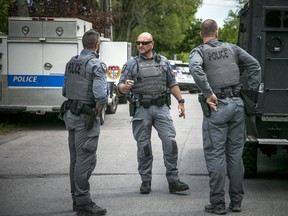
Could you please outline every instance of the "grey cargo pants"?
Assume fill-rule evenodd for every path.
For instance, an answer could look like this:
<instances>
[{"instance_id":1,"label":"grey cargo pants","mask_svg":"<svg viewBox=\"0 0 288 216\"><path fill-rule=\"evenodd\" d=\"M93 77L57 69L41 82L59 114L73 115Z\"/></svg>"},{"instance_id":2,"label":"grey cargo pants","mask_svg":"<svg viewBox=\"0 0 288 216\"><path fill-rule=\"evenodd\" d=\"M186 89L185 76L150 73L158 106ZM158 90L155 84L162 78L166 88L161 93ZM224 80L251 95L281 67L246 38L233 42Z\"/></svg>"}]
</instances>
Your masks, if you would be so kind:
<instances>
[{"instance_id":1,"label":"grey cargo pants","mask_svg":"<svg viewBox=\"0 0 288 216\"><path fill-rule=\"evenodd\" d=\"M98 144L98 140L100 132L100 123L95 121L92 130L91 128L88 132L85 128L86 114L81 114L77 116L73 114L68 110L64 115L65 124L69 134L68 139L70 155L70 182L72 199L79 205L83 205L91 202L90 193L90 188L89 179L92 173L96 166L96 152Z\"/></svg>"},{"instance_id":2,"label":"grey cargo pants","mask_svg":"<svg viewBox=\"0 0 288 216\"><path fill-rule=\"evenodd\" d=\"M244 169L242 159L243 148L245 143L246 135L245 122L244 107L242 99L238 97L236 97L220 100L216 112L212 110L210 117L203 117L203 143L205 159L210 179L209 178L210 192L210 202L213 204L225 203L225 191L224 191L226 175L226 169L227 171L227 175L230 181L229 184L229 194L231 202L241 203L243 198L244 192L242 182L244 174Z\"/></svg>"},{"instance_id":3,"label":"grey cargo pants","mask_svg":"<svg viewBox=\"0 0 288 216\"><path fill-rule=\"evenodd\" d=\"M160 106L153 105L148 108L141 107L137 108L134 116L132 122L133 133L134 137L137 142L137 149L138 170L140 175L143 182L152 180L152 168L153 158L151 142L151 138L152 126L158 131L158 135L162 142L164 164L166 168L166 177L169 183L179 180L178 173L177 165L178 155L178 149L177 144L175 140L176 133L170 113L169 109L166 105Z\"/></svg>"}]
</instances>

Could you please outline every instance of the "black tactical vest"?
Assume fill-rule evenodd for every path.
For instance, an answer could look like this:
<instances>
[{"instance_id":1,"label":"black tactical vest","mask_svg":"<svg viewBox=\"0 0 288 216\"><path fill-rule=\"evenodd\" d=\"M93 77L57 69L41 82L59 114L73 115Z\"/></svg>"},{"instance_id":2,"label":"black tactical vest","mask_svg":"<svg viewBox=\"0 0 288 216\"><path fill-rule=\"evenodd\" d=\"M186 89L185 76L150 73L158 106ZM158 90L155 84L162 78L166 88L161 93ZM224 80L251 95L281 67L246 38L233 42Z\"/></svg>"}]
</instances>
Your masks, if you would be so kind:
<instances>
[{"instance_id":1,"label":"black tactical vest","mask_svg":"<svg viewBox=\"0 0 288 216\"><path fill-rule=\"evenodd\" d=\"M66 94L66 98L76 100L85 101L89 103L94 102L94 98L92 88L93 78L93 74L88 72L86 72L86 65L88 61L94 58L95 58L95 56L89 55L82 58L79 58L79 56L75 56L71 58L71 59L66 65L65 76Z\"/></svg>"},{"instance_id":2,"label":"black tactical vest","mask_svg":"<svg viewBox=\"0 0 288 216\"><path fill-rule=\"evenodd\" d=\"M230 44L221 42L217 45L211 44L204 44L201 49L203 52L204 63L203 66L204 71L207 73L207 78L210 85L212 89L218 89L239 84L240 78L240 71L236 60L234 56L234 52Z\"/></svg>"},{"instance_id":3,"label":"black tactical vest","mask_svg":"<svg viewBox=\"0 0 288 216\"><path fill-rule=\"evenodd\" d=\"M148 98L157 98L165 93L167 88L166 86L166 82L167 76L166 72L161 66L161 61L156 63L155 59L150 59L152 60L147 60L138 62L136 59L138 66L138 71L134 78L133 77L134 82L134 86L131 90L133 94L137 97Z\"/></svg>"}]
</instances>

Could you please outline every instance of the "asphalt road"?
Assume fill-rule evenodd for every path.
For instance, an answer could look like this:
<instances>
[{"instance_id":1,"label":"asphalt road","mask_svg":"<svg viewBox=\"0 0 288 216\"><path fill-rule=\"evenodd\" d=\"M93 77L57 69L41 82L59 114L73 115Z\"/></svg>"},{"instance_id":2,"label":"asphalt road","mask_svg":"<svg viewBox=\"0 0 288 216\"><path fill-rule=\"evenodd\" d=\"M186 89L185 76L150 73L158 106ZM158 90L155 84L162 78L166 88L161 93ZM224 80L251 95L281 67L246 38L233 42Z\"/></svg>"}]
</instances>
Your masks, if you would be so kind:
<instances>
[{"instance_id":1,"label":"asphalt road","mask_svg":"<svg viewBox=\"0 0 288 216\"><path fill-rule=\"evenodd\" d=\"M171 112L177 132L177 139L179 151L179 172L181 180L189 184L190 190L181 194L169 194L165 173L161 143L155 130L152 134L154 160L153 167L152 194L146 195L140 195L139 188L141 181L137 171L136 146L132 135L130 120L128 113L128 104L119 105L116 114L106 116L105 123L102 127L97 155L97 166L90 179L91 195L95 202L102 207L107 208L108 216L194 216L211 215L203 210L209 199L208 177L203 155L202 146L201 124L202 114L195 94L189 94L183 93L186 103L186 119L178 118L177 103L173 100ZM56 120L57 116L52 115L47 118L38 117L37 122L31 123L22 130L0 137L0 216L65 216L76 215L72 210L72 204L69 188L69 155L67 141L67 133L63 122ZM250 216L286 216L288 211L287 199L288 195L288 155L284 152L270 158L266 157L259 152L259 174L256 178L244 180L245 196L243 203L243 209L241 213L228 213L228 215ZM229 196L225 202L229 203Z\"/></svg>"}]
</instances>

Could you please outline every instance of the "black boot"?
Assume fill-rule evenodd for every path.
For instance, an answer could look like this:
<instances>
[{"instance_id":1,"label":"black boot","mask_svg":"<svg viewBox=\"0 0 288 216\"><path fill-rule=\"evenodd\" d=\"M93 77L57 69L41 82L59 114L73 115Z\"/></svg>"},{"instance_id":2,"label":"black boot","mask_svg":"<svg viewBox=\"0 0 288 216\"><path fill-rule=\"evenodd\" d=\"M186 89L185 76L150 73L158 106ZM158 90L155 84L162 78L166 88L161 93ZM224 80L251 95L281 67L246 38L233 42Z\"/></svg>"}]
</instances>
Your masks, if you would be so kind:
<instances>
[{"instance_id":1,"label":"black boot","mask_svg":"<svg viewBox=\"0 0 288 216\"><path fill-rule=\"evenodd\" d=\"M140 193L143 194L149 194L151 191L151 182L149 181L145 182L142 182L140 189Z\"/></svg>"},{"instance_id":2,"label":"black boot","mask_svg":"<svg viewBox=\"0 0 288 216\"><path fill-rule=\"evenodd\" d=\"M170 193L175 193L185 191L189 189L189 186L188 185L184 183L179 180L176 181L172 183L169 183L169 189Z\"/></svg>"},{"instance_id":3,"label":"black boot","mask_svg":"<svg viewBox=\"0 0 288 216\"><path fill-rule=\"evenodd\" d=\"M218 204L210 204L205 206L205 211L211 213L213 213L219 215L225 215L227 214L227 210L225 204L226 203L222 203Z\"/></svg>"},{"instance_id":4,"label":"black boot","mask_svg":"<svg viewBox=\"0 0 288 216\"><path fill-rule=\"evenodd\" d=\"M98 206L93 202L88 203L90 204L82 205L77 205L77 211L76 215L80 216L93 215L98 216L105 215L107 212L107 210L102 208Z\"/></svg>"}]
</instances>

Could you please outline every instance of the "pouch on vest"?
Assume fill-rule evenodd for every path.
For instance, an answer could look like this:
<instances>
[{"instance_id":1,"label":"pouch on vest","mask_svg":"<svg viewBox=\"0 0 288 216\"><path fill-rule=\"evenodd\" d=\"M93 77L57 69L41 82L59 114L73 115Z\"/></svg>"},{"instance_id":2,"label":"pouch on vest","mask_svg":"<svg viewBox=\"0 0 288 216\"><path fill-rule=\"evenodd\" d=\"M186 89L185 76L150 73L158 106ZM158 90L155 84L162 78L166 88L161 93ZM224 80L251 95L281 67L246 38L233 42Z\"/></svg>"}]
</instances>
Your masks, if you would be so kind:
<instances>
[{"instance_id":1,"label":"pouch on vest","mask_svg":"<svg viewBox=\"0 0 288 216\"><path fill-rule=\"evenodd\" d=\"M84 105L85 104L81 102L76 100L73 100L70 106L70 110L72 114L73 113L75 115L79 116L81 113Z\"/></svg>"}]
</instances>

